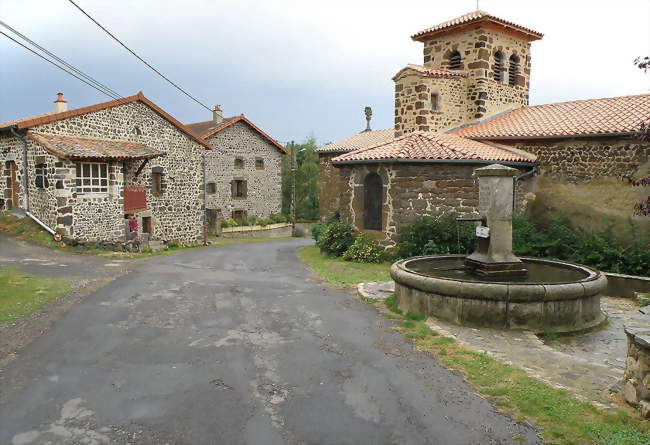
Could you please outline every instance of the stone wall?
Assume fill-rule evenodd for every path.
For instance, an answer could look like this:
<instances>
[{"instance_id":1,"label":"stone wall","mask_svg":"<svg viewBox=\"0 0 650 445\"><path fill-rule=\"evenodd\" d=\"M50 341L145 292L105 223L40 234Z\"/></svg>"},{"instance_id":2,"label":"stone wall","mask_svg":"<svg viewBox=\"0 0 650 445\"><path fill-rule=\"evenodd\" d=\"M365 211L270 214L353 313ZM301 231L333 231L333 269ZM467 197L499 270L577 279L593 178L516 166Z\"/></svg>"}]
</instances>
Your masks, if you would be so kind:
<instances>
[{"instance_id":1,"label":"stone wall","mask_svg":"<svg viewBox=\"0 0 650 445\"><path fill-rule=\"evenodd\" d=\"M626 401L631 405L637 408L643 418L650 419L650 330L641 330L628 328L625 330L627 337L627 342L628 346L623 386L623 394Z\"/></svg>"},{"instance_id":2,"label":"stone wall","mask_svg":"<svg viewBox=\"0 0 650 445\"><path fill-rule=\"evenodd\" d=\"M230 218L234 210L245 210L249 216L267 217L272 213L280 213L282 197L281 188L282 183L281 174L282 152L258 132L242 120L210 137L208 141L214 148L206 153L206 183L215 183L215 192L207 195L207 208L215 210L224 218ZM235 178L247 181L247 196L243 198L232 198L231 183ZM235 168L235 158L243 159L243 168ZM256 169L256 159L262 159L264 163L264 169Z\"/></svg>"},{"instance_id":3,"label":"stone wall","mask_svg":"<svg viewBox=\"0 0 650 445\"><path fill-rule=\"evenodd\" d=\"M29 168L30 184L35 180L34 165L31 160L36 156L47 156L49 187L44 191L36 191L30 205L35 215L66 236L78 241L119 241L124 239L123 184L146 186L148 211L139 216L150 216L152 220L152 239L172 240L187 244L196 244L202 241L203 231L203 184L202 165L205 148L147 106L138 101L34 127L29 130L35 133L126 141L144 144L166 154L150 161L136 179L133 174L142 162L109 162L109 192L102 196L89 196L77 192L75 187L76 163L53 158L31 141L29 147L30 155ZM166 186L162 194L156 196L151 193L151 172L154 167L161 168ZM2 144L17 147L17 140ZM4 136L1 140L16 139L11 136Z\"/></svg>"},{"instance_id":4,"label":"stone wall","mask_svg":"<svg viewBox=\"0 0 650 445\"><path fill-rule=\"evenodd\" d=\"M410 70L395 78L395 128L397 136L416 131L444 131L458 126L468 121L467 84L467 79L462 77L446 78L432 78L423 73ZM434 111L432 101L432 94L438 94L438 106Z\"/></svg>"},{"instance_id":5,"label":"stone wall","mask_svg":"<svg viewBox=\"0 0 650 445\"><path fill-rule=\"evenodd\" d=\"M462 55L463 68L469 77L467 93L468 105L468 113L474 121L519 106L528 104L528 98L530 75L530 42L515 35L481 25L466 31L441 36L424 43L423 53L425 66L436 68L448 68L448 54L457 50ZM509 60L512 55L519 57L519 67L514 86L507 84L508 77L507 72L510 65ZM505 82L500 83L494 79L494 55L499 50L503 56L502 70Z\"/></svg>"},{"instance_id":6,"label":"stone wall","mask_svg":"<svg viewBox=\"0 0 650 445\"><path fill-rule=\"evenodd\" d=\"M462 56L462 72L467 74L467 78L453 78L435 77L409 70L395 79L395 128L398 135L418 130L423 131L442 131L463 125L476 122L487 117L528 104L530 73L530 42L514 35L483 26L464 31L449 34L424 42L424 67L448 69L449 54L457 50ZM519 57L517 73L513 86L509 82L510 56ZM502 55L502 80L495 79L495 55L499 51ZM440 106L438 110L432 110L431 93L437 93Z\"/></svg>"},{"instance_id":7,"label":"stone wall","mask_svg":"<svg viewBox=\"0 0 650 445\"><path fill-rule=\"evenodd\" d=\"M633 216L634 205L646 199L650 191L647 187L634 187L622 180L622 175L631 175L638 178L650 175L650 143L627 138L577 138L575 139L526 141L514 142L515 146L536 155L539 163L540 176L535 189L534 210L540 213L551 211L561 212L569 216L574 224L589 230L601 230L606 223L613 223L615 232L622 236L627 235L630 218L637 223L639 230L650 230L650 218L641 216ZM513 141L506 142L513 146Z\"/></svg>"}]
</instances>

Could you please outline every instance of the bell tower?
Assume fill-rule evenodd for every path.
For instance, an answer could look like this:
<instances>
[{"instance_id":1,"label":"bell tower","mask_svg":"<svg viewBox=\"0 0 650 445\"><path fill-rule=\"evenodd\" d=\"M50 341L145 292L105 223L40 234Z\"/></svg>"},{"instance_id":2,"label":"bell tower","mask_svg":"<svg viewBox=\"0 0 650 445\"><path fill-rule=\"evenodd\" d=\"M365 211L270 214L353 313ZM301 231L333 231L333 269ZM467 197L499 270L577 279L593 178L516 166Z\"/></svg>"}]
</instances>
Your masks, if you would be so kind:
<instances>
[{"instance_id":1,"label":"bell tower","mask_svg":"<svg viewBox=\"0 0 650 445\"><path fill-rule=\"evenodd\" d=\"M542 34L496 17L482 11L476 11L416 33L410 38L423 44L423 65L409 65L398 72L394 78L395 84L395 130L397 135L415 131L446 131L460 126L475 123L505 111L528 104L530 72L530 52L531 42L543 38Z\"/></svg>"}]
</instances>

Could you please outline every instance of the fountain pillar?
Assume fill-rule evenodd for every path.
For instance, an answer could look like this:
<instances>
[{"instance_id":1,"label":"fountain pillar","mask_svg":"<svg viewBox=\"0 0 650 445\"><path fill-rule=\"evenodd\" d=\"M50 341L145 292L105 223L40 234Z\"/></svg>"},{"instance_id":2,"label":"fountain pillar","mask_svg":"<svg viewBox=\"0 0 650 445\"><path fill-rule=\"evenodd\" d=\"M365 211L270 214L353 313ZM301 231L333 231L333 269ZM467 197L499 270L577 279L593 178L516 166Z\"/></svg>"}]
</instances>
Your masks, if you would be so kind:
<instances>
[{"instance_id":1,"label":"fountain pillar","mask_svg":"<svg viewBox=\"0 0 650 445\"><path fill-rule=\"evenodd\" d=\"M513 168L498 164L494 164L485 167L476 169L473 175L479 179L479 212L485 224L477 227L477 239L476 250L465 259L465 267L474 273L495 278L523 275L527 273L524 264L512 251L512 223L513 211L514 177L520 172Z\"/></svg>"}]
</instances>

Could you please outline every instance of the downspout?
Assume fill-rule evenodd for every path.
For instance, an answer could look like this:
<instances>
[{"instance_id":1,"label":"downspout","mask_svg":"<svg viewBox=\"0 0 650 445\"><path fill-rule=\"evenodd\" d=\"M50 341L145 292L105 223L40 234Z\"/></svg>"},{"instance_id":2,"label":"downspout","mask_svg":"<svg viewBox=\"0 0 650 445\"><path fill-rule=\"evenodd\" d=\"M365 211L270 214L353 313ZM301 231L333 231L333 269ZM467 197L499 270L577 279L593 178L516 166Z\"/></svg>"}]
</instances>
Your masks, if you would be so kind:
<instances>
[{"instance_id":1,"label":"downspout","mask_svg":"<svg viewBox=\"0 0 650 445\"><path fill-rule=\"evenodd\" d=\"M519 180L531 175L536 172L536 168L534 165L533 168L528 171L521 174L513 178L513 213L516 213L517 187L517 183Z\"/></svg>"},{"instance_id":2,"label":"downspout","mask_svg":"<svg viewBox=\"0 0 650 445\"><path fill-rule=\"evenodd\" d=\"M29 188L28 167L28 159L27 154L28 144L26 138L15 130L15 126L10 128L12 134L23 142L23 178L24 200L24 206L25 214L53 236L53 238L57 243L62 239L61 235L51 228L30 212Z\"/></svg>"},{"instance_id":3,"label":"downspout","mask_svg":"<svg viewBox=\"0 0 650 445\"><path fill-rule=\"evenodd\" d=\"M206 165L206 160L207 150L203 150L203 183L204 181L203 188L204 212L203 219L203 244L208 246L208 237L207 214L207 188Z\"/></svg>"}]
</instances>

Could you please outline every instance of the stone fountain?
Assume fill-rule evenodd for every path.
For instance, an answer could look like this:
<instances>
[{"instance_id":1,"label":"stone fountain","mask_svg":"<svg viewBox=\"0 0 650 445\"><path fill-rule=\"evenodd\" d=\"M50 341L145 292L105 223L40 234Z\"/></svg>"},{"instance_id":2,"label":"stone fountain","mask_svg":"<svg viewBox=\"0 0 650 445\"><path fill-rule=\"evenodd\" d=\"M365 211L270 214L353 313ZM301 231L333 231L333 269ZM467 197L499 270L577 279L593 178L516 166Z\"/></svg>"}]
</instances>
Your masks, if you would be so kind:
<instances>
[{"instance_id":1,"label":"stone fountain","mask_svg":"<svg viewBox=\"0 0 650 445\"><path fill-rule=\"evenodd\" d=\"M434 316L460 324L498 328L531 330L535 332L551 331L560 333L581 331L593 328L606 320L600 309L600 294L607 286L606 276L598 270L577 264L537 258L519 258L512 253L512 228L514 177L520 172L510 167L495 164L475 170L474 174L479 180L479 218L463 219L478 221L476 249L471 255L447 255L415 257L395 262L391 268L391 276L395 282L395 292L399 308L407 312Z\"/></svg>"}]
</instances>

